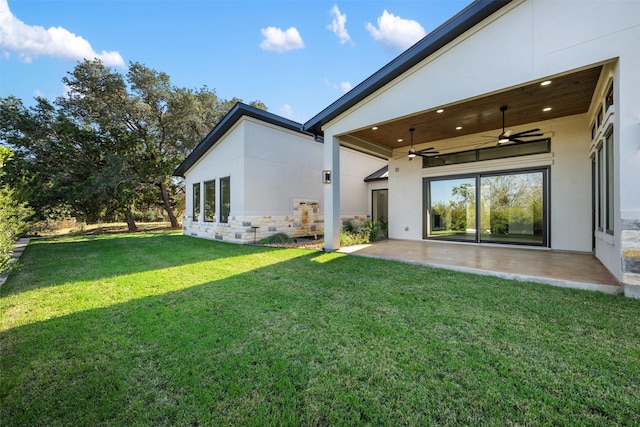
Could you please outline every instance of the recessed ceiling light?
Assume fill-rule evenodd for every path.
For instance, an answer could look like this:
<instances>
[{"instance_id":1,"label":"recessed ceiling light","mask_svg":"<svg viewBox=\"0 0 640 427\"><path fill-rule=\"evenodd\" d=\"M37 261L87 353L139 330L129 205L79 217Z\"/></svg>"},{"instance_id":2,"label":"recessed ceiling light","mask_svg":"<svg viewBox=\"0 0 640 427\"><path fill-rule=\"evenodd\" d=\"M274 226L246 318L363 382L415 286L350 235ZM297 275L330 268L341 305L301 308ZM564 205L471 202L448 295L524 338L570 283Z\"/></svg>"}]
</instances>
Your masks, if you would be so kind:
<instances>
[{"instance_id":1,"label":"recessed ceiling light","mask_svg":"<svg viewBox=\"0 0 640 427\"><path fill-rule=\"evenodd\" d=\"M552 110L552 107L545 107L544 109L543 107L543 112L547 112Z\"/></svg>"},{"instance_id":2,"label":"recessed ceiling light","mask_svg":"<svg viewBox=\"0 0 640 427\"><path fill-rule=\"evenodd\" d=\"M456 129L456 130L460 130L463 128L461 126L457 126Z\"/></svg>"},{"instance_id":3,"label":"recessed ceiling light","mask_svg":"<svg viewBox=\"0 0 640 427\"><path fill-rule=\"evenodd\" d=\"M399 142L403 142L403 140L404 139L400 138L396 141Z\"/></svg>"},{"instance_id":4,"label":"recessed ceiling light","mask_svg":"<svg viewBox=\"0 0 640 427\"><path fill-rule=\"evenodd\" d=\"M440 109L436 110L436 113L443 113L444 111L444 109Z\"/></svg>"},{"instance_id":5,"label":"recessed ceiling light","mask_svg":"<svg viewBox=\"0 0 640 427\"><path fill-rule=\"evenodd\" d=\"M376 130L379 128L376 126L372 127L371 129L375 131Z\"/></svg>"},{"instance_id":6,"label":"recessed ceiling light","mask_svg":"<svg viewBox=\"0 0 640 427\"><path fill-rule=\"evenodd\" d=\"M545 86L550 85L552 81L551 80L547 80L540 83L541 86Z\"/></svg>"}]
</instances>

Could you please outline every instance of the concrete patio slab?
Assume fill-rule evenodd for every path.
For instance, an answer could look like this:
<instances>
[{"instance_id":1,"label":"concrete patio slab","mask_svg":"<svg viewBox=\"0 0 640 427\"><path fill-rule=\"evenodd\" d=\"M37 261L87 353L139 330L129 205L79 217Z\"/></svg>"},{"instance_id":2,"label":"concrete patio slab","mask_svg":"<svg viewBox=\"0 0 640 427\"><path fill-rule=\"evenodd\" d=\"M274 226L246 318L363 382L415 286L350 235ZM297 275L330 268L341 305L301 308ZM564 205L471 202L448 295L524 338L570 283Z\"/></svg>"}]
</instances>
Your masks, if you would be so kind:
<instances>
[{"instance_id":1,"label":"concrete patio slab","mask_svg":"<svg viewBox=\"0 0 640 427\"><path fill-rule=\"evenodd\" d=\"M622 294L623 289L615 278L592 254L555 251L551 250L500 246L428 241L410 241L389 239L368 245L341 248L338 252L410 263L452 270L545 284L562 287L596 291L612 294Z\"/></svg>"}]
</instances>

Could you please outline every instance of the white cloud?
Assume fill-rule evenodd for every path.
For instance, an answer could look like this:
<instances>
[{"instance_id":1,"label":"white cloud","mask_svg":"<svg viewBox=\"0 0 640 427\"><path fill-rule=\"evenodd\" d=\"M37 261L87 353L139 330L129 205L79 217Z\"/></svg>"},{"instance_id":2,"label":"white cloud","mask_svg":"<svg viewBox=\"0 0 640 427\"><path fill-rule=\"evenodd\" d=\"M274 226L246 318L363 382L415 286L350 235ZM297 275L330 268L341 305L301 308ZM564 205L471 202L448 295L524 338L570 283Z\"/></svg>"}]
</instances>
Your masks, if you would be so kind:
<instances>
[{"instance_id":1,"label":"white cloud","mask_svg":"<svg viewBox=\"0 0 640 427\"><path fill-rule=\"evenodd\" d=\"M339 90L343 93L345 93L351 90L352 86L350 82L346 81L344 81L339 84L336 84L329 81L325 76L324 81L325 85L335 90Z\"/></svg>"},{"instance_id":2,"label":"white cloud","mask_svg":"<svg viewBox=\"0 0 640 427\"><path fill-rule=\"evenodd\" d=\"M278 111L279 115L288 119L292 120L294 115L293 110L293 108L288 104L283 104Z\"/></svg>"},{"instance_id":3,"label":"white cloud","mask_svg":"<svg viewBox=\"0 0 640 427\"><path fill-rule=\"evenodd\" d=\"M333 32L338 38L341 44L345 44L347 42L352 42L349 34L345 26L347 18L346 14L342 14L335 3L330 12L334 17L331 24L326 27Z\"/></svg>"},{"instance_id":4,"label":"white cloud","mask_svg":"<svg viewBox=\"0 0 640 427\"><path fill-rule=\"evenodd\" d=\"M16 18L9 9L8 0L0 0L0 47L7 58L11 52L16 53L24 61L29 63L35 58L41 55L53 56L58 58L78 60L99 58L107 66L125 67L124 60L117 51L103 51L99 54L95 52L88 41L81 37L76 35L61 27L53 27L46 29L40 26L28 25Z\"/></svg>"},{"instance_id":5,"label":"white cloud","mask_svg":"<svg viewBox=\"0 0 640 427\"><path fill-rule=\"evenodd\" d=\"M345 93L349 92L352 88L352 86L350 82L341 82L340 84L340 88L343 93Z\"/></svg>"},{"instance_id":6,"label":"white cloud","mask_svg":"<svg viewBox=\"0 0 640 427\"><path fill-rule=\"evenodd\" d=\"M404 50L414 44L426 35L424 28L416 21L400 18L384 10L383 14L377 19L378 28L369 22L366 24L366 28L370 35L376 40L389 47L400 50Z\"/></svg>"},{"instance_id":7,"label":"white cloud","mask_svg":"<svg viewBox=\"0 0 640 427\"><path fill-rule=\"evenodd\" d=\"M269 27L261 30L264 39L260 45L261 48L266 51L271 51L281 53L297 49L300 49L304 47L304 43L298 31L295 27L291 27L285 31L279 28L273 27Z\"/></svg>"}]
</instances>

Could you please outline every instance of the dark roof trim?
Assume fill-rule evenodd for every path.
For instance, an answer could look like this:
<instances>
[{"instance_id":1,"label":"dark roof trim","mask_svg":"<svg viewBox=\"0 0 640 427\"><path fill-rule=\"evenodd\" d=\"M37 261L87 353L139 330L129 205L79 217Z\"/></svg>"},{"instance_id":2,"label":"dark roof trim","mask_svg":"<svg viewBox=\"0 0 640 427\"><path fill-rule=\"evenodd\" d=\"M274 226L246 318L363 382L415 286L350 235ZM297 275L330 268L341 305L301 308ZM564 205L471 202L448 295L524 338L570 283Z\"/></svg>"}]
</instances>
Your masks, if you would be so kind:
<instances>
[{"instance_id":1,"label":"dark roof trim","mask_svg":"<svg viewBox=\"0 0 640 427\"><path fill-rule=\"evenodd\" d=\"M234 106L213 129L196 147L187 157L175 170L173 175L183 177L187 170L191 168L201 157L225 135L241 117L246 116L287 129L309 135L310 134L302 130L302 124L293 121L263 110L238 102Z\"/></svg>"},{"instance_id":2,"label":"dark roof trim","mask_svg":"<svg viewBox=\"0 0 640 427\"><path fill-rule=\"evenodd\" d=\"M384 180L388 180L388 165L387 165L373 173L365 178L364 181L367 182L377 181Z\"/></svg>"},{"instance_id":3,"label":"dark roof trim","mask_svg":"<svg viewBox=\"0 0 640 427\"><path fill-rule=\"evenodd\" d=\"M303 129L318 135L323 135L322 126L349 109L408 70L446 45L512 1L513 0L476 0L450 19L430 33L418 42L322 111L304 124Z\"/></svg>"}]
</instances>

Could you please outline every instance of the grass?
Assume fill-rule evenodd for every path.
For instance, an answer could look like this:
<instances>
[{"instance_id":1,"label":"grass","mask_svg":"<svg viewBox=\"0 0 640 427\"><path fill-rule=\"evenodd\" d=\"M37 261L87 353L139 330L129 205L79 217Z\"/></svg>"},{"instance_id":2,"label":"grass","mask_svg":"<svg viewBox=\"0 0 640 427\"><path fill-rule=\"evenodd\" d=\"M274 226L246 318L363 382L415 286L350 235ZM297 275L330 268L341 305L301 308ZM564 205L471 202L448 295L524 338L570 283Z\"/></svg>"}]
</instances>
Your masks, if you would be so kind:
<instances>
[{"instance_id":1,"label":"grass","mask_svg":"<svg viewBox=\"0 0 640 427\"><path fill-rule=\"evenodd\" d=\"M2 425L471 425L639 425L640 421L640 301L616 296L523 283L380 260L306 250L242 246L186 237L173 232L160 232L32 240L21 258L21 266L0 290L0 419Z\"/></svg>"}]
</instances>

